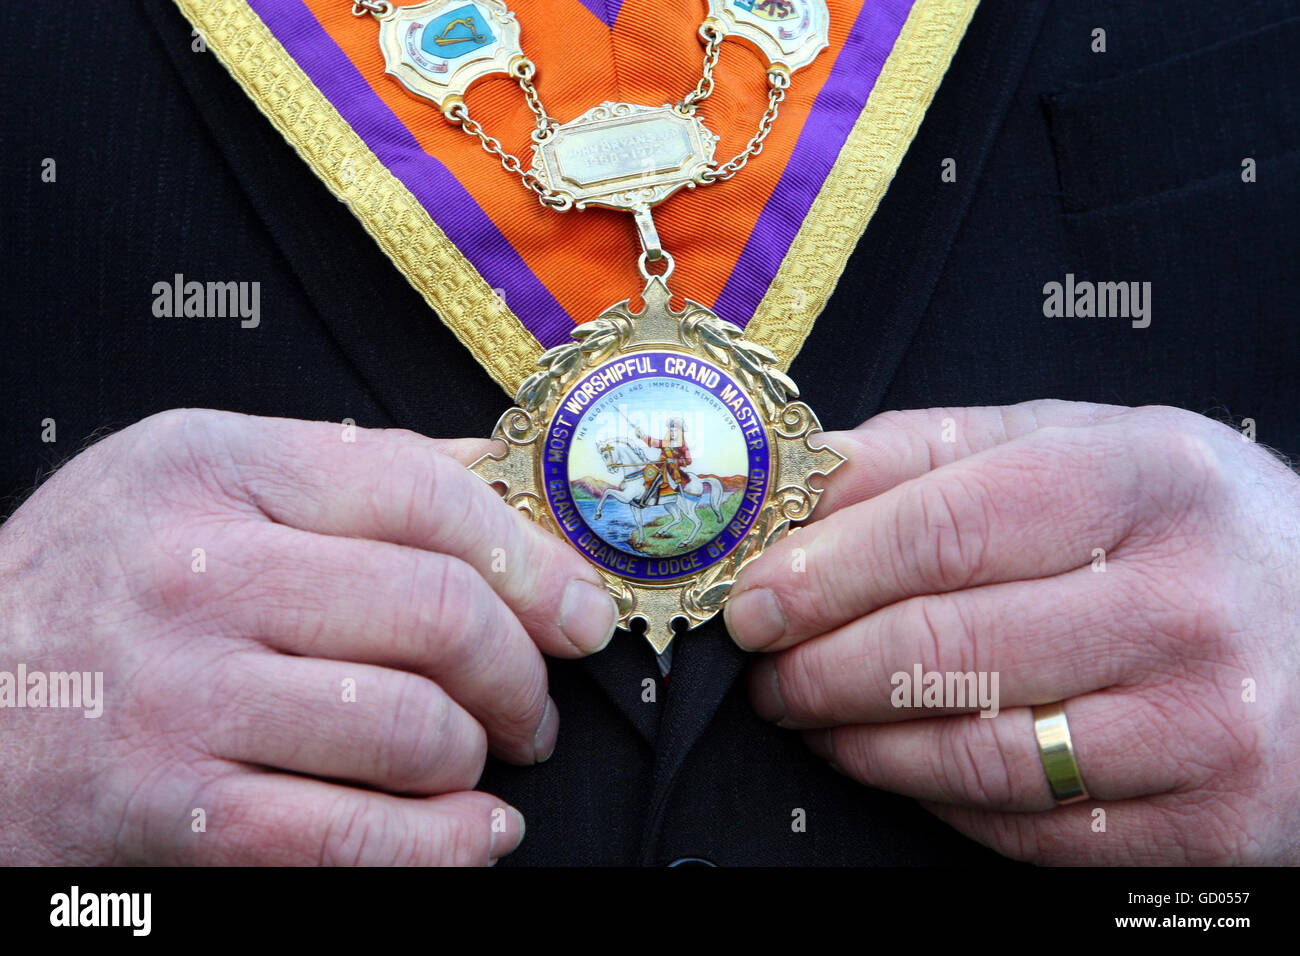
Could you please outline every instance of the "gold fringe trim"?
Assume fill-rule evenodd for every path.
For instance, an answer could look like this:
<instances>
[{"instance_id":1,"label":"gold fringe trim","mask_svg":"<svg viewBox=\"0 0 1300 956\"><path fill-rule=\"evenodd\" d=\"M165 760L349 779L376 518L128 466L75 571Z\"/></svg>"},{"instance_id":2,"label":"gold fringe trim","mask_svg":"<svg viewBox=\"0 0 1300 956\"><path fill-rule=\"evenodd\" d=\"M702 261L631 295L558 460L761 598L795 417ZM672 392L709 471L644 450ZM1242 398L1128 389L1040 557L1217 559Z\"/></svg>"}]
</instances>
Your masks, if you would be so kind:
<instances>
[{"instance_id":1,"label":"gold fringe trim","mask_svg":"<svg viewBox=\"0 0 1300 956\"><path fill-rule=\"evenodd\" d=\"M976 9L979 0L916 0L865 106L753 318L746 327L746 336L774 351L786 370L798 353L837 284L856 245L866 229L908 149Z\"/></svg>"}]
</instances>

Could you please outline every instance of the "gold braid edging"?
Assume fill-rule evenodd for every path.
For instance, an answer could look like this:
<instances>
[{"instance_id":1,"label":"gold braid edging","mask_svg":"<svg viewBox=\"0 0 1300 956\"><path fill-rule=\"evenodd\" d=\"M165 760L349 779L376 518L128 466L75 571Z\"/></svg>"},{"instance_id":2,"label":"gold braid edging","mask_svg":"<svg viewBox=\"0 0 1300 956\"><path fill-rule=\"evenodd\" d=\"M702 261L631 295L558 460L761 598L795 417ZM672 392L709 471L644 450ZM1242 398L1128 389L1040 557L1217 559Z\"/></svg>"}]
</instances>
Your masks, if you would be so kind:
<instances>
[{"instance_id":1,"label":"gold braid edging","mask_svg":"<svg viewBox=\"0 0 1300 956\"><path fill-rule=\"evenodd\" d=\"M867 102L760 305L745 331L746 337L772 350L787 370L825 306L854 249L875 212L914 137L974 13L979 0L916 0Z\"/></svg>"}]
</instances>

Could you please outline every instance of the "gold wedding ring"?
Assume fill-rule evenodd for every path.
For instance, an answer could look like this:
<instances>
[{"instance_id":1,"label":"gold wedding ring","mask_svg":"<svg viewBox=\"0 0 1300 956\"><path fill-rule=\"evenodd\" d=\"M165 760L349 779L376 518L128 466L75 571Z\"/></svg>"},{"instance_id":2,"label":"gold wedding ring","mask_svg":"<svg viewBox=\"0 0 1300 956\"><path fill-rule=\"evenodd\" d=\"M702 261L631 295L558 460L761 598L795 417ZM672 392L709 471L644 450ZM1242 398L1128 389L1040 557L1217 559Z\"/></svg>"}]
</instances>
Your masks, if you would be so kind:
<instances>
[{"instance_id":1,"label":"gold wedding ring","mask_svg":"<svg viewBox=\"0 0 1300 956\"><path fill-rule=\"evenodd\" d=\"M1035 734L1041 760L1053 797L1058 805L1066 805L1085 799L1089 796L1083 781L1075 756L1063 701L1034 707L1032 711Z\"/></svg>"}]
</instances>

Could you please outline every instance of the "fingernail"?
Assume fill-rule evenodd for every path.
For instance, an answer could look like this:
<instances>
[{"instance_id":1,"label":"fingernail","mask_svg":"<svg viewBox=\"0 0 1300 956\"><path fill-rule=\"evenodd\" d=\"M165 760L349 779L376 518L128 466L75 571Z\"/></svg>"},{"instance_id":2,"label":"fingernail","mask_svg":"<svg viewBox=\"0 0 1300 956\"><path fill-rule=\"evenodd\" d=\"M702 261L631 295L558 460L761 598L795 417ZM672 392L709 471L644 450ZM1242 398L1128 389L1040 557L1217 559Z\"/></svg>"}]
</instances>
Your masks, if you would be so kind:
<instances>
[{"instance_id":1,"label":"fingernail","mask_svg":"<svg viewBox=\"0 0 1300 956\"><path fill-rule=\"evenodd\" d=\"M751 677L751 700L756 713L765 720L778 724L786 716L786 706L781 695L780 684L775 660L769 657L759 659L755 664Z\"/></svg>"},{"instance_id":2,"label":"fingernail","mask_svg":"<svg viewBox=\"0 0 1300 956\"><path fill-rule=\"evenodd\" d=\"M809 445L816 449L840 446L852 439L852 433L841 431L821 431L809 436Z\"/></svg>"},{"instance_id":3,"label":"fingernail","mask_svg":"<svg viewBox=\"0 0 1300 956\"><path fill-rule=\"evenodd\" d=\"M508 832L502 832L492 828L490 852L491 864L512 852L522 843L526 829L524 817L518 810L512 807L508 807L516 822L516 836L512 838Z\"/></svg>"},{"instance_id":4,"label":"fingernail","mask_svg":"<svg viewBox=\"0 0 1300 956\"><path fill-rule=\"evenodd\" d=\"M554 751L558 737L559 715L553 700L548 695L543 716L534 735L535 763L541 763L547 760Z\"/></svg>"},{"instance_id":5,"label":"fingernail","mask_svg":"<svg viewBox=\"0 0 1300 956\"><path fill-rule=\"evenodd\" d=\"M612 638L617 620L617 607L613 599L605 589L581 580L575 579L568 584L563 597L560 614L560 628L570 642L589 655L602 650Z\"/></svg>"},{"instance_id":6,"label":"fingernail","mask_svg":"<svg viewBox=\"0 0 1300 956\"><path fill-rule=\"evenodd\" d=\"M742 593L728 602L724 611L724 618L734 641L743 649L753 651L761 650L776 642L786 631L785 619L775 595L767 588L756 588Z\"/></svg>"}]
</instances>

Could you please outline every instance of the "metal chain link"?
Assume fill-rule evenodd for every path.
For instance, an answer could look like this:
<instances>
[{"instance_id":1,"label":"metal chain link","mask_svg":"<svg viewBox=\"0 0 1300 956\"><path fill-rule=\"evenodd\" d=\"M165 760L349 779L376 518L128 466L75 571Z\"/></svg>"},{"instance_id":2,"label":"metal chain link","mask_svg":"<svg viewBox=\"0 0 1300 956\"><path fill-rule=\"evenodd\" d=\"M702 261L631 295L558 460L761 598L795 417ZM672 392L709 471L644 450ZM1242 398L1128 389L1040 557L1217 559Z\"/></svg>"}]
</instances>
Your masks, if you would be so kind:
<instances>
[{"instance_id":1,"label":"metal chain link","mask_svg":"<svg viewBox=\"0 0 1300 956\"><path fill-rule=\"evenodd\" d=\"M480 123L469 116L468 106L458 101L445 111L445 116L469 135L477 138L485 151L498 158L506 171L519 177L525 187L536 193L543 204L559 211L566 211L575 205L571 199L552 190L531 170L526 170L518 157L506 151L500 141L486 133ZM755 135L743 150L725 164L713 166L701 175L703 185L730 179L743 170L751 158L760 154L776 120L790 84L790 75L782 69L772 69L768 75L770 87L768 104ZM546 111L534 82L537 67L528 57L521 57L512 65L511 74L519 84L528 107L535 117L534 142L540 143L555 133L560 124ZM714 72L720 57L723 37L713 26L707 24L701 28L706 41L701 79L695 88L677 104L676 109L686 116L694 115L700 104L711 96L715 88ZM358 17L369 15L380 18L390 15L394 8L390 0L352 0L352 14Z\"/></svg>"},{"instance_id":2,"label":"metal chain link","mask_svg":"<svg viewBox=\"0 0 1300 956\"><path fill-rule=\"evenodd\" d=\"M520 178L524 186L536 193L543 204L560 211L566 211L573 206L573 200L550 189L532 170L525 170L521 160L513 154L506 152L500 141L486 133L480 123L469 115L468 107L461 101L452 105L445 114L451 121L459 125L466 134L477 138L485 151L498 158L506 171Z\"/></svg>"},{"instance_id":3,"label":"metal chain link","mask_svg":"<svg viewBox=\"0 0 1300 956\"><path fill-rule=\"evenodd\" d=\"M558 127L558 122L547 113L543 105L533 80L536 74L536 67L530 59L522 57L513 64L512 71L524 95L526 103L536 118L536 128L532 136L534 142L540 142L551 135Z\"/></svg>"},{"instance_id":4,"label":"metal chain link","mask_svg":"<svg viewBox=\"0 0 1300 956\"><path fill-rule=\"evenodd\" d=\"M782 71L772 70L769 74L770 88L768 106L760 122L758 131L743 150L726 163L706 171L703 176L706 183L725 181L735 176L748 164L749 160L763 151L765 141L770 134L778 116L780 106L785 100L790 82L789 75Z\"/></svg>"},{"instance_id":5,"label":"metal chain link","mask_svg":"<svg viewBox=\"0 0 1300 956\"><path fill-rule=\"evenodd\" d=\"M706 47L701 79L695 88L678 104L677 109L685 115L693 115L701 103L712 95L715 86L714 73L720 54L723 38L712 25L707 25L701 29L706 38Z\"/></svg>"},{"instance_id":6,"label":"metal chain link","mask_svg":"<svg viewBox=\"0 0 1300 956\"><path fill-rule=\"evenodd\" d=\"M378 18L390 15L394 8L392 3L387 0L353 0L352 15L356 17L371 15Z\"/></svg>"}]
</instances>

